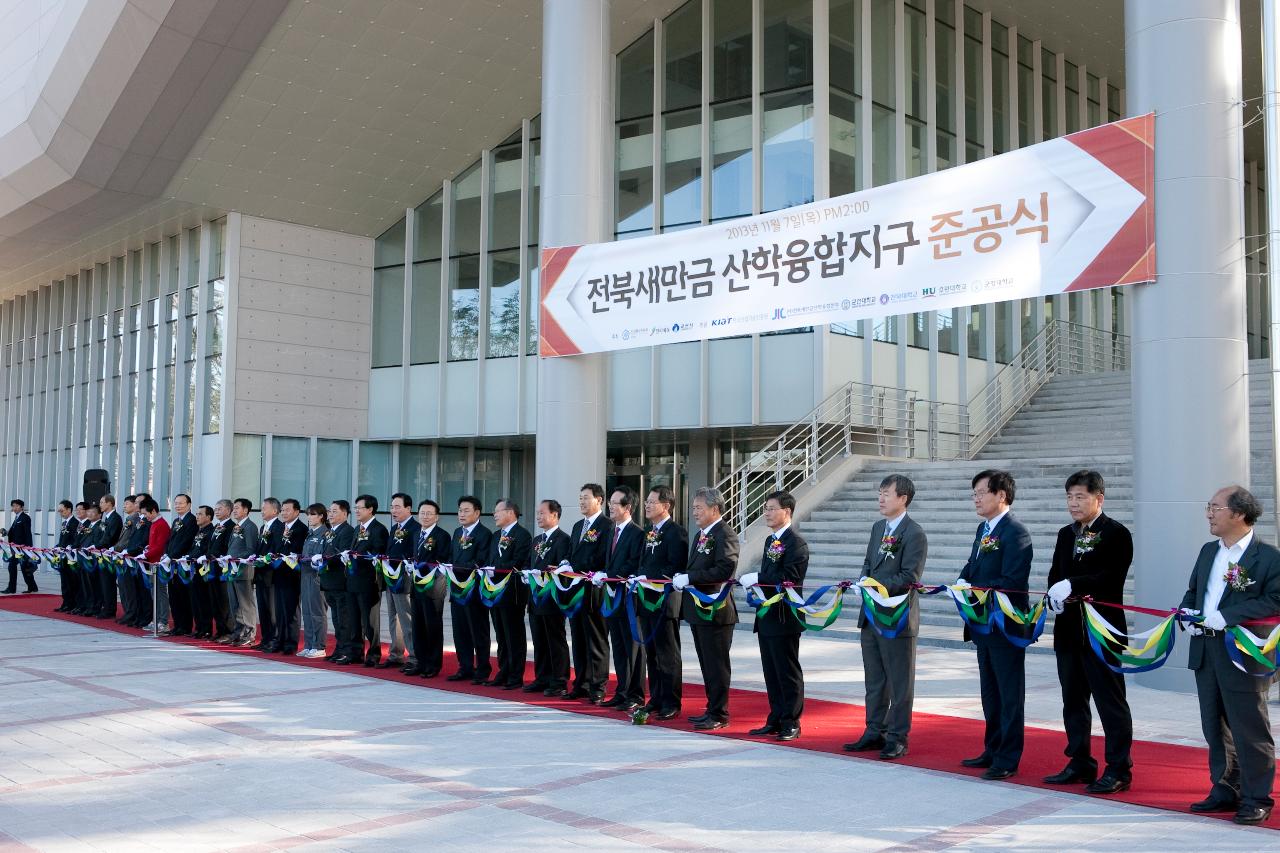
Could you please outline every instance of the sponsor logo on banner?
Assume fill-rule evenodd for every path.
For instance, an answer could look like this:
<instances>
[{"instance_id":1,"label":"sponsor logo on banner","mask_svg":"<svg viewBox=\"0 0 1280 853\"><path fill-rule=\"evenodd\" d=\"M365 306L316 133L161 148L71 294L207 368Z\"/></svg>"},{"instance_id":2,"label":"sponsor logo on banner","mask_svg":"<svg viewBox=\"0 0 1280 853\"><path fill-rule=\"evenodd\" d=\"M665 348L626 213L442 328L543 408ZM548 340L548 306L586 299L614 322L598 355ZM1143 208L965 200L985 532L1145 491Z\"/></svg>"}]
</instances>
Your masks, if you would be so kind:
<instances>
[{"instance_id":1,"label":"sponsor logo on banner","mask_svg":"<svg viewBox=\"0 0 1280 853\"><path fill-rule=\"evenodd\" d=\"M540 354L557 356L880 317L917 310L937 310L1155 280L1153 189L1154 116L1148 115L1109 124L961 166L845 196L726 223L618 242L542 250Z\"/></svg>"}]
</instances>

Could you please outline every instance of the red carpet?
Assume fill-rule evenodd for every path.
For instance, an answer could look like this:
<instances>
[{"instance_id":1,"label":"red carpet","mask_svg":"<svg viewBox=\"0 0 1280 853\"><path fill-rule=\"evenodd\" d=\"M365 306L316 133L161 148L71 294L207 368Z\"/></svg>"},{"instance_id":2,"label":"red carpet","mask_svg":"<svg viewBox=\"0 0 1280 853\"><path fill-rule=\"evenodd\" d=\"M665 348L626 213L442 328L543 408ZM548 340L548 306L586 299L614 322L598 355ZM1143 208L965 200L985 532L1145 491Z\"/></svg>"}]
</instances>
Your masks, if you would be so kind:
<instances>
[{"instance_id":1,"label":"red carpet","mask_svg":"<svg viewBox=\"0 0 1280 853\"><path fill-rule=\"evenodd\" d=\"M1204 797L1209 789L1206 749L1137 740L1134 745L1135 780L1132 789L1121 794L1100 798L1177 812L1188 812L1189 804ZM767 714L767 699L762 692L733 689L730 703L731 725L710 735L752 740L837 755L853 760L879 761L872 752L869 757L842 752L841 745L862 733L864 714L862 706L842 702L806 699L802 738L788 744L779 744L771 738L750 738L746 733L763 722ZM909 754L897 763L977 778L982 771L959 767L960 759L981 753L983 722L976 720L917 712L914 716ZM616 712L579 702L473 685L468 682L446 682L442 676L428 681L403 675L395 668L377 670L360 666L336 667L321 660L308 660L293 656L265 655L248 649L232 648L186 638L164 638L168 641L228 653L265 657L294 665L338 669L348 673L451 692L485 696L622 721L624 717ZM1039 780L1065 766L1063 733L1027 727L1024 756L1018 774L1010 782L1025 786L1083 794L1083 786L1050 786ZM60 602L59 595L11 595L0 598L0 609L59 619L142 637L138 630L117 625L113 621L73 616L53 612ZM684 713L676 719L652 725L688 730L684 715L702 712L706 701L700 684L684 684ZM1280 811L1263 826L1280 830ZM444 674L452 673L457 666L447 653ZM1094 756L1103 755L1102 738L1095 738ZM1231 814L1214 816L1231 819Z\"/></svg>"}]
</instances>

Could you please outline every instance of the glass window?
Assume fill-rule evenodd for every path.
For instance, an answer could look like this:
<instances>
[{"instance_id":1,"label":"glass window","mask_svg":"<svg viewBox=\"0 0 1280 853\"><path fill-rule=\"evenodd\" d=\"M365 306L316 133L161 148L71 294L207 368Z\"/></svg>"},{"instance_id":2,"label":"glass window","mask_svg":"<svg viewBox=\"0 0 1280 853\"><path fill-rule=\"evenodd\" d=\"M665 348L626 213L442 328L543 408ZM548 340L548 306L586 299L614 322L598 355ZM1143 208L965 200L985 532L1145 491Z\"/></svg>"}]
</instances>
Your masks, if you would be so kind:
<instances>
[{"instance_id":1,"label":"glass window","mask_svg":"<svg viewBox=\"0 0 1280 853\"><path fill-rule=\"evenodd\" d=\"M412 269L410 364L438 364L440 351L440 281L441 263L437 260L421 263L415 263Z\"/></svg>"},{"instance_id":2,"label":"glass window","mask_svg":"<svg viewBox=\"0 0 1280 853\"><path fill-rule=\"evenodd\" d=\"M701 223L701 122L699 108L663 115L664 186L663 227Z\"/></svg>"},{"instance_id":3,"label":"glass window","mask_svg":"<svg viewBox=\"0 0 1280 853\"><path fill-rule=\"evenodd\" d=\"M982 35L982 15L967 7L965 11L964 56L965 122L966 139L970 150L969 161L983 157L982 148L986 140L984 131L985 99Z\"/></svg>"},{"instance_id":4,"label":"glass window","mask_svg":"<svg viewBox=\"0 0 1280 853\"><path fill-rule=\"evenodd\" d=\"M374 264L375 268L393 265L403 265L404 261L406 220L402 218L397 223L389 228L375 239L375 249Z\"/></svg>"},{"instance_id":5,"label":"glass window","mask_svg":"<svg viewBox=\"0 0 1280 853\"><path fill-rule=\"evenodd\" d=\"M204 420L205 424L204 434L219 433L221 422L221 400L223 385L223 371L222 356L218 354L207 357L205 363L205 376L206 390Z\"/></svg>"},{"instance_id":6,"label":"glass window","mask_svg":"<svg viewBox=\"0 0 1280 853\"><path fill-rule=\"evenodd\" d=\"M872 176L873 186L880 186L895 180L896 132L894 110L873 103L872 128L872 142L873 146L872 165Z\"/></svg>"},{"instance_id":7,"label":"glass window","mask_svg":"<svg viewBox=\"0 0 1280 853\"><path fill-rule=\"evenodd\" d=\"M618 123L615 155L617 180L615 234L627 234L642 231L651 232L653 227L653 126L652 117Z\"/></svg>"},{"instance_id":8,"label":"glass window","mask_svg":"<svg viewBox=\"0 0 1280 853\"><path fill-rule=\"evenodd\" d=\"M1065 133L1072 133L1081 129L1080 115L1081 105L1079 90L1079 67L1071 62L1065 62L1065 112L1066 122Z\"/></svg>"},{"instance_id":9,"label":"glass window","mask_svg":"<svg viewBox=\"0 0 1280 853\"><path fill-rule=\"evenodd\" d=\"M1057 111L1057 56L1047 49L1042 49L1042 120L1043 138L1047 140L1059 135Z\"/></svg>"},{"instance_id":10,"label":"glass window","mask_svg":"<svg viewBox=\"0 0 1280 853\"><path fill-rule=\"evenodd\" d=\"M222 278L225 273L225 231L226 223L225 219L219 219L209 224L210 232L210 242L209 279ZM200 258L199 233L197 229L191 229L190 234L194 245L191 253L193 269L198 270ZM192 281L198 280L198 273L192 276Z\"/></svg>"},{"instance_id":11,"label":"glass window","mask_svg":"<svg viewBox=\"0 0 1280 853\"><path fill-rule=\"evenodd\" d=\"M246 435L236 434L233 438L233 448L231 480L231 495L232 499L245 498L251 501L254 507L258 507L262 501L264 436L258 435Z\"/></svg>"},{"instance_id":12,"label":"glass window","mask_svg":"<svg viewBox=\"0 0 1280 853\"><path fill-rule=\"evenodd\" d=\"M829 24L830 34L830 83L833 88L855 95L862 93L860 60L861 52L861 0L830 0Z\"/></svg>"},{"instance_id":13,"label":"glass window","mask_svg":"<svg viewBox=\"0 0 1280 853\"><path fill-rule=\"evenodd\" d=\"M127 267L129 279L128 305L133 306L142 303L142 283L141 250L129 251Z\"/></svg>"},{"instance_id":14,"label":"glass window","mask_svg":"<svg viewBox=\"0 0 1280 853\"><path fill-rule=\"evenodd\" d=\"M873 320L872 339L877 341L896 344L898 341L898 320L897 316L889 316L887 317L878 317Z\"/></svg>"},{"instance_id":15,"label":"glass window","mask_svg":"<svg viewBox=\"0 0 1280 853\"><path fill-rule=\"evenodd\" d=\"M536 355L539 349L538 332L540 305L540 291L539 287L540 271L538 251L536 247L530 247L527 251L527 264L528 274L526 284L526 302L527 308L525 314L526 332L526 352L530 355Z\"/></svg>"},{"instance_id":16,"label":"glass window","mask_svg":"<svg viewBox=\"0 0 1280 853\"><path fill-rule=\"evenodd\" d=\"M317 443L316 482L316 500L327 504L337 499L351 500L352 496L351 487L352 445L350 441L342 440L319 439Z\"/></svg>"},{"instance_id":17,"label":"glass window","mask_svg":"<svg viewBox=\"0 0 1280 853\"><path fill-rule=\"evenodd\" d=\"M861 177L858 165L859 144L857 134L858 100L832 87L830 94L830 195L836 196L856 191L861 188Z\"/></svg>"},{"instance_id":18,"label":"glass window","mask_svg":"<svg viewBox=\"0 0 1280 853\"><path fill-rule=\"evenodd\" d=\"M474 254L480 252L481 200L481 166L479 161L470 167L455 181L454 188L453 215L451 222L451 256Z\"/></svg>"},{"instance_id":19,"label":"glass window","mask_svg":"<svg viewBox=\"0 0 1280 853\"><path fill-rule=\"evenodd\" d=\"M404 302L404 269L403 265L376 269L374 273L373 290L372 357L372 367L376 368L402 365Z\"/></svg>"},{"instance_id":20,"label":"glass window","mask_svg":"<svg viewBox=\"0 0 1280 853\"><path fill-rule=\"evenodd\" d=\"M520 221L522 166L521 146L517 145L497 149L493 155L491 182L492 200L490 214L490 249L505 249L518 247L520 243Z\"/></svg>"},{"instance_id":21,"label":"glass window","mask_svg":"<svg viewBox=\"0 0 1280 853\"><path fill-rule=\"evenodd\" d=\"M959 325L959 315L960 309L953 309L949 311L940 311L935 314L938 333L938 351L941 353L958 354L958 343L956 331Z\"/></svg>"},{"instance_id":22,"label":"glass window","mask_svg":"<svg viewBox=\"0 0 1280 853\"><path fill-rule=\"evenodd\" d=\"M1124 114L1120 91L1113 85L1107 85L1108 98L1107 103L1108 121L1118 121Z\"/></svg>"},{"instance_id":23,"label":"glass window","mask_svg":"<svg viewBox=\"0 0 1280 853\"><path fill-rule=\"evenodd\" d=\"M712 154L711 219L715 221L752 214L753 197L752 108L750 99L740 101L715 105L712 109L712 129L711 134Z\"/></svg>"},{"instance_id":24,"label":"glass window","mask_svg":"<svg viewBox=\"0 0 1280 853\"><path fill-rule=\"evenodd\" d=\"M936 104L937 138L936 142L938 170L956 164L955 137L955 30L939 16L935 26L935 58L936 80L935 90Z\"/></svg>"},{"instance_id":25,"label":"glass window","mask_svg":"<svg viewBox=\"0 0 1280 853\"><path fill-rule=\"evenodd\" d=\"M415 501L414 509L416 512L416 502L430 497L431 447L427 445L400 443L399 448L399 457L397 490L408 494Z\"/></svg>"},{"instance_id":26,"label":"glass window","mask_svg":"<svg viewBox=\"0 0 1280 853\"><path fill-rule=\"evenodd\" d=\"M871 0L873 121L872 128L872 159L873 185L879 186L895 179L896 152L897 148L895 121L895 65L894 46L896 42L894 0Z\"/></svg>"},{"instance_id":27,"label":"glass window","mask_svg":"<svg viewBox=\"0 0 1280 853\"><path fill-rule=\"evenodd\" d=\"M305 507L309 502L309 488L310 440L306 438L298 438L274 436L272 440L272 467L270 483L271 494L282 500L290 498L296 499Z\"/></svg>"},{"instance_id":28,"label":"glass window","mask_svg":"<svg viewBox=\"0 0 1280 853\"><path fill-rule=\"evenodd\" d=\"M442 253L443 192L438 192L415 210L415 236L414 257L415 261L441 259Z\"/></svg>"},{"instance_id":29,"label":"glass window","mask_svg":"<svg viewBox=\"0 0 1280 853\"><path fill-rule=\"evenodd\" d=\"M1010 126L1009 119L1009 77L1010 61L1007 53L999 48L1002 43L1007 50L1007 29L992 21L993 46L991 62L992 72L992 100L993 134L992 144L994 153L999 154L1010 150L1009 141Z\"/></svg>"},{"instance_id":30,"label":"glass window","mask_svg":"<svg viewBox=\"0 0 1280 853\"><path fill-rule=\"evenodd\" d=\"M530 245L538 245L540 241L539 225L540 221L540 140L533 135L530 142L531 155L530 174L529 182L531 197L527 206L530 221L529 234ZM531 124L531 134L536 134L535 128L539 125L536 117Z\"/></svg>"},{"instance_id":31,"label":"glass window","mask_svg":"<svg viewBox=\"0 0 1280 853\"><path fill-rule=\"evenodd\" d=\"M520 249L489 253L489 330L487 342L487 357L493 358L512 357L519 355L520 313Z\"/></svg>"},{"instance_id":32,"label":"glass window","mask_svg":"<svg viewBox=\"0 0 1280 853\"><path fill-rule=\"evenodd\" d=\"M451 262L452 282L450 295L449 350L449 361L472 360L477 358L479 313L480 261L478 256L462 257Z\"/></svg>"},{"instance_id":33,"label":"glass window","mask_svg":"<svg viewBox=\"0 0 1280 853\"><path fill-rule=\"evenodd\" d=\"M1093 127L1103 123L1100 100L1100 79L1094 75L1086 73L1087 97L1087 122L1089 127Z\"/></svg>"},{"instance_id":34,"label":"glass window","mask_svg":"<svg viewBox=\"0 0 1280 853\"><path fill-rule=\"evenodd\" d=\"M762 87L765 92L811 85L813 80L812 0L762 0Z\"/></svg>"},{"instance_id":35,"label":"glass window","mask_svg":"<svg viewBox=\"0 0 1280 853\"><path fill-rule=\"evenodd\" d=\"M926 29L924 12L908 4L905 8L905 50L904 65L908 76L906 90L906 100L905 109L908 116L923 120L925 116L926 53Z\"/></svg>"},{"instance_id":36,"label":"glass window","mask_svg":"<svg viewBox=\"0 0 1280 853\"><path fill-rule=\"evenodd\" d=\"M467 448L449 447L439 447L437 457L438 474L437 478L439 499L442 511L455 514L459 498L470 493L470 482L467 475L468 453Z\"/></svg>"},{"instance_id":37,"label":"glass window","mask_svg":"<svg viewBox=\"0 0 1280 853\"><path fill-rule=\"evenodd\" d=\"M158 242L148 245L147 284L145 298L152 299L159 297L161 272L160 255L160 245Z\"/></svg>"},{"instance_id":38,"label":"glass window","mask_svg":"<svg viewBox=\"0 0 1280 853\"><path fill-rule=\"evenodd\" d=\"M996 343L996 361L1003 363L1009 363L1013 354L1012 349L1012 333L1014 317L1013 308L1013 303L1006 301L994 303L993 310L995 319Z\"/></svg>"},{"instance_id":39,"label":"glass window","mask_svg":"<svg viewBox=\"0 0 1280 853\"><path fill-rule=\"evenodd\" d=\"M646 34L621 51L617 58L618 78L617 102L618 120L624 120L653 114L653 82L654 32L651 28Z\"/></svg>"},{"instance_id":40,"label":"glass window","mask_svg":"<svg viewBox=\"0 0 1280 853\"><path fill-rule=\"evenodd\" d=\"M986 322L986 313L981 306L975 306L970 309L970 316L968 330L968 354L970 358L987 359L985 328Z\"/></svg>"},{"instance_id":41,"label":"glass window","mask_svg":"<svg viewBox=\"0 0 1280 853\"><path fill-rule=\"evenodd\" d=\"M763 209L767 211L808 203L814 200L813 157L813 118L812 89L766 95L763 98L763 178L762 191Z\"/></svg>"},{"instance_id":42,"label":"glass window","mask_svg":"<svg viewBox=\"0 0 1280 853\"><path fill-rule=\"evenodd\" d=\"M391 492L391 455L392 447L391 443L375 442L361 442L360 446L357 494L370 494L379 500L380 510L385 511Z\"/></svg>"},{"instance_id":43,"label":"glass window","mask_svg":"<svg viewBox=\"0 0 1280 853\"><path fill-rule=\"evenodd\" d=\"M923 349L927 349L929 344L928 327L928 313L913 313L908 315L908 321L907 325L908 333L907 342L909 346Z\"/></svg>"},{"instance_id":44,"label":"glass window","mask_svg":"<svg viewBox=\"0 0 1280 853\"><path fill-rule=\"evenodd\" d=\"M752 62L752 13L751 4L740 0L713 0L712 9L712 66L713 80L711 100L718 101L747 97L751 94Z\"/></svg>"},{"instance_id":45,"label":"glass window","mask_svg":"<svg viewBox=\"0 0 1280 853\"><path fill-rule=\"evenodd\" d=\"M483 512L489 513L497 502L505 496L503 477L502 450L476 449L474 453L474 494L481 500Z\"/></svg>"},{"instance_id":46,"label":"glass window","mask_svg":"<svg viewBox=\"0 0 1280 853\"><path fill-rule=\"evenodd\" d=\"M1014 144L1021 146L1033 144L1034 87L1034 67L1028 62L1024 62L1023 57L1030 59L1032 55L1030 41L1019 35L1018 90L1018 138Z\"/></svg>"},{"instance_id":47,"label":"glass window","mask_svg":"<svg viewBox=\"0 0 1280 853\"><path fill-rule=\"evenodd\" d=\"M664 63L665 69L664 110L677 110L701 104L702 73L701 30L701 0L692 0L664 20Z\"/></svg>"}]
</instances>

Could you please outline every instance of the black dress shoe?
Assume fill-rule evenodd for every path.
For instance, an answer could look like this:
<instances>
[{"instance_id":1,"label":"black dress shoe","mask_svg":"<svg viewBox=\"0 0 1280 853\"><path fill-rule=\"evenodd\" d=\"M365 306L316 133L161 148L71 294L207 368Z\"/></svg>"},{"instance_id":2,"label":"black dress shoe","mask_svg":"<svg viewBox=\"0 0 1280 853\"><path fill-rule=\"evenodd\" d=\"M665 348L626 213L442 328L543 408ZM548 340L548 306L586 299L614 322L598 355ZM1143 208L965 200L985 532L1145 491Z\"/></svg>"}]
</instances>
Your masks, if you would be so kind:
<instances>
[{"instance_id":1,"label":"black dress shoe","mask_svg":"<svg viewBox=\"0 0 1280 853\"><path fill-rule=\"evenodd\" d=\"M600 706L605 706L605 694L602 692L597 694L590 694L587 696L585 701L589 704Z\"/></svg>"},{"instance_id":2,"label":"black dress shoe","mask_svg":"<svg viewBox=\"0 0 1280 853\"><path fill-rule=\"evenodd\" d=\"M1056 785L1064 785L1078 783L1091 784L1097 779L1096 772L1090 773L1086 771L1081 771L1070 765L1058 773L1043 778L1044 783Z\"/></svg>"},{"instance_id":3,"label":"black dress shoe","mask_svg":"<svg viewBox=\"0 0 1280 853\"><path fill-rule=\"evenodd\" d=\"M469 673L456 672L446 677L446 681L453 682L458 682L472 679L472 675Z\"/></svg>"},{"instance_id":4,"label":"black dress shoe","mask_svg":"<svg viewBox=\"0 0 1280 853\"><path fill-rule=\"evenodd\" d=\"M505 681L495 678L490 678L479 683L483 686L490 687L499 687L504 685Z\"/></svg>"},{"instance_id":5,"label":"black dress shoe","mask_svg":"<svg viewBox=\"0 0 1280 853\"><path fill-rule=\"evenodd\" d=\"M1247 825L1258 825L1265 821L1270 817L1272 809L1260 806L1241 806L1236 812L1233 820L1236 824Z\"/></svg>"},{"instance_id":6,"label":"black dress shoe","mask_svg":"<svg viewBox=\"0 0 1280 853\"><path fill-rule=\"evenodd\" d=\"M972 758L963 759L960 763L963 767L978 768L990 768L992 765L992 758L988 755L985 754Z\"/></svg>"},{"instance_id":7,"label":"black dress shoe","mask_svg":"<svg viewBox=\"0 0 1280 853\"><path fill-rule=\"evenodd\" d=\"M652 718L660 720L668 720L673 719L678 716L680 712L680 708L671 708L673 709L660 710L656 713L652 714Z\"/></svg>"},{"instance_id":8,"label":"black dress shoe","mask_svg":"<svg viewBox=\"0 0 1280 853\"><path fill-rule=\"evenodd\" d=\"M1131 779L1123 778L1107 773L1095 781L1087 785L1085 789L1086 793L1095 794L1114 794L1130 789Z\"/></svg>"},{"instance_id":9,"label":"black dress shoe","mask_svg":"<svg viewBox=\"0 0 1280 853\"><path fill-rule=\"evenodd\" d=\"M399 662L393 662L389 660L384 660L382 661L378 661L373 664L375 668L380 669L386 669L391 667L397 664Z\"/></svg>"},{"instance_id":10,"label":"black dress shoe","mask_svg":"<svg viewBox=\"0 0 1280 853\"><path fill-rule=\"evenodd\" d=\"M400 671L403 675L410 676L421 675L424 671L420 667L405 665L407 666L402 667Z\"/></svg>"},{"instance_id":11,"label":"black dress shoe","mask_svg":"<svg viewBox=\"0 0 1280 853\"><path fill-rule=\"evenodd\" d=\"M524 686L522 682L507 682L506 684L502 685L502 689L507 691L518 690L522 690Z\"/></svg>"},{"instance_id":12,"label":"black dress shoe","mask_svg":"<svg viewBox=\"0 0 1280 853\"><path fill-rule=\"evenodd\" d=\"M324 659L327 662L332 662L341 655L337 652L335 652L325 656Z\"/></svg>"},{"instance_id":13,"label":"black dress shoe","mask_svg":"<svg viewBox=\"0 0 1280 853\"><path fill-rule=\"evenodd\" d=\"M488 684L488 678L480 676L476 676L471 679L471 685L482 686Z\"/></svg>"},{"instance_id":14,"label":"black dress shoe","mask_svg":"<svg viewBox=\"0 0 1280 853\"><path fill-rule=\"evenodd\" d=\"M632 701L628 701L616 706L618 711L630 715L636 713L642 706L638 703Z\"/></svg>"},{"instance_id":15,"label":"black dress shoe","mask_svg":"<svg viewBox=\"0 0 1280 853\"><path fill-rule=\"evenodd\" d=\"M907 745L902 742L889 743L883 748L878 757L883 760L895 760L907 755Z\"/></svg>"},{"instance_id":16,"label":"black dress shoe","mask_svg":"<svg viewBox=\"0 0 1280 853\"><path fill-rule=\"evenodd\" d=\"M536 693L543 692L548 688L545 682L540 683L540 682L535 681L522 686L522 692L529 693Z\"/></svg>"},{"instance_id":17,"label":"black dress shoe","mask_svg":"<svg viewBox=\"0 0 1280 853\"><path fill-rule=\"evenodd\" d=\"M368 668L374 668L379 666L380 662L377 658L366 658L364 661L364 666Z\"/></svg>"},{"instance_id":18,"label":"black dress shoe","mask_svg":"<svg viewBox=\"0 0 1280 853\"><path fill-rule=\"evenodd\" d=\"M437 677L439 674L439 670L425 670L421 672L421 677L424 679L429 679Z\"/></svg>"},{"instance_id":19,"label":"black dress shoe","mask_svg":"<svg viewBox=\"0 0 1280 853\"><path fill-rule=\"evenodd\" d=\"M793 726L788 726L782 729L777 736L777 740L781 742L788 742L797 739L801 734L801 728L798 724Z\"/></svg>"},{"instance_id":20,"label":"black dress shoe","mask_svg":"<svg viewBox=\"0 0 1280 853\"><path fill-rule=\"evenodd\" d=\"M748 731L748 735L753 736L764 736L777 734L781 731L780 727L774 724L766 723L765 725Z\"/></svg>"},{"instance_id":21,"label":"black dress shoe","mask_svg":"<svg viewBox=\"0 0 1280 853\"><path fill-rule=\"evenodd\" d=\"M704 711L704 713L687 717L687 721L695 724L701 722L708 720L708 716Z\"/></svg>"},{"instance_id":22,"label":"black dress shoe","mask_svg":"<svg viewBox=\"0 0 1280 853\"><path fill-rule=\"evenodd\" d=\"M844 751L855 752L869 751L882 749L886 746L883 737L869 733L864 733L857 741L844 744L842 748Z\"/></svg>"},{"instance_id":23,"label":"black dress shoe","mask_svg":"<svg viewBox=\"0 0 1280 853\"><path fill-rule=\"evenodd\" d=\"M353 659L343 655L333 657L332 662L337 665L348 665L355 662Z\"/></svg>"},{"instance_id":24,"label":"black dress shoe","mask_svg":"<svg viewBox=\"0 0 1280 853\"><path fill-rule=\"evenodd\" d=\"M0 590L0 594L10 595L12 594L16 594L16 588L7 588L3 590Z\"/></svg>"},{"instance_id":25,"label":"black dress shoe","mask_svg":"<svg viewBox=\"0 0 1280 853\"><path fill-rule=\"evenodd\" d=\"M599 703L601 707L612 708L620 707L626 703L625 697L615 694L614 696L606 701Z\"/></svg>"},{"instance_id":26,"label":"black dress shoe","mask_svg":"<svg viewBox=\"0 0 1280 853\"><path fill-rule=\"evenodd\" d=\"M697 731L713 731L727 727L728 722L724 720L708 718L694 724L693 729Z\"/></svg>"},{"instance_id":27,"label":"black dress shoe","mask_svg":"<svg viewBox=\"0 0 1280 853\"><path fill-rule=\"evenodd\" d=\"M563 688L555 687L547 687L541 693L546 697L563 697L565 692Z\"/></svg>"},{"instance_id":28,"label":"black dress shoe","mask_svg":"<svg viewBox=\"0 0 1280 853\"><path fill-rule=\"evenodd\" d=\"M1211 794L1210 796L1203 800L1190 804L1190 811L1197 813L1207 813L1234 812L1241 808L1237 800L1222 799Z\"/></svg>"},{"instance_id":29,"label":"black dress shoe","mask_svg":"<svg viewBox=\"0 0 1280 853\"><path fill-rule=\"evenodd\" d=\"M983 773L981 778L985 780L1001 780L1014 776L1017 770L1006 768L991 767Z\"/></svg>"}]
</instances>

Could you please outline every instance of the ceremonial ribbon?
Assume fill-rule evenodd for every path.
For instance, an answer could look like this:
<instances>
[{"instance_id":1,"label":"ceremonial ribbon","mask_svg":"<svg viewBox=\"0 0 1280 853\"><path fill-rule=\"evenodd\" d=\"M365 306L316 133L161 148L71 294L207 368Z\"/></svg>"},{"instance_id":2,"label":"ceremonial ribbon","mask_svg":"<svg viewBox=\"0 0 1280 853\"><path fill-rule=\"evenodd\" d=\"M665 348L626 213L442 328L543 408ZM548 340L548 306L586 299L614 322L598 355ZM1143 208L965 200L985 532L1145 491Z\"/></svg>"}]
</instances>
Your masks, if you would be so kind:
<instances>
[{"instance_id":1,"label":"ceremonial ribbon","mask_svg":"<svg viewBox=\"0 0 1280 853\"><path fill-rule=\"evenodd\" d=\"M1171 654L1175 644L1176 635L1173 629L1177 619L1177 613L1172 613L1151 629L1138 633L1127 633L1116 628L1100 614L1090 601L1082 601L1081 606L1084 623L1091 648L1099 659L1114 672L1121 674L1130 674L1150 671L1163 665ZM1114 658L1119 664L1111 663Z\"/></svg>"},{"instance_id":2,"label":"ceremonial ribbon","mask_svg":"<svg viewBox=\"0 0 1280 853\"><path fill-rule=\"evenodd\" d=\"M1265 678L1274 675L1277 669L1276 650L1280 642L1280 625L1275 625L1265 639L1258 636L1244 626L1232 626L1224 631L1224 639L1229 657L1239 670L1251 676ZM1245 655L1261 666L1263 671L1255 672L1246 667Z\"/></svg>"}]
</instances>

